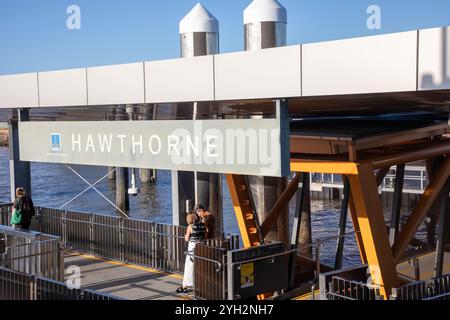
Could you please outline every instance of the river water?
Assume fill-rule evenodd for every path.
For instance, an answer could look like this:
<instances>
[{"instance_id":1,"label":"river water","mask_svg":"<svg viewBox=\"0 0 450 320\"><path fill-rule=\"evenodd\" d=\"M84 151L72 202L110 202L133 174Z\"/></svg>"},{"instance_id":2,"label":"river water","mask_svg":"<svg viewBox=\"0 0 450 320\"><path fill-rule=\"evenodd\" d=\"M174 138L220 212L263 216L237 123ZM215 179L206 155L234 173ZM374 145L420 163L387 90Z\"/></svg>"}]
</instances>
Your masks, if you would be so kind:
<instances>
[{"instance_id":1,"label":"river water","mask_svg":"<svg viewBox=\"0 0 450 320\"><path fill-rule=\"evenodd\" d=\"M87 184L63 165L52 164L32 163L31 167L32 177L32 193L34 202L38 206L58 208L87 188ZM171 191L171 175L169 171L158 171L158 182L153 185L143 187L139 196L130 198L130 218L138 219L170 224L172 220ZM336 236L338 232L339 211L340 201L312 201L312 214L313 241ZM90 190L66 207L66 209L108 215L116 215L115 209L94 191ZM6 202L9 198L9 161L8 148L0 147L0 200ZM224 182L224 231L228 233L239 233L237 222L235 218L227 186ZM354 235L346 237L344 266L356 265L360 263L359 253ZM73 168L92 184L108 173L107 169L102 167L73 166ZM322 261L329 264L334 264L334 252L336 244L336 239L325 243L321 250L320 256ZM105 179L95 187L114 203L115 195L115 183ZM290 205L290 224L292 224L292 217L295 205L294 200ZM353 227L349 216L348 223L348 232L353 232Z\"/></svg>"}]
</instances>

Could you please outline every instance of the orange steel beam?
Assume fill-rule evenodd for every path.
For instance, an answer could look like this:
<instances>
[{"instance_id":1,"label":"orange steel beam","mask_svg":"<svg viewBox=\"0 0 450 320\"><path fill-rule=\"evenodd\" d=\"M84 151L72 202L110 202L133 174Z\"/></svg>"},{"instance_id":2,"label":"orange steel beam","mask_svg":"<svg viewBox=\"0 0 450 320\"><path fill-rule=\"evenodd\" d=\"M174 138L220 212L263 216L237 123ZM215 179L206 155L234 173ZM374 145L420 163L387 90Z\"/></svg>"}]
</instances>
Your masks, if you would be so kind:
<instances>
[{"instance_id":1,"label":"orange steel beam","mask_svg":"<svg viewBox=\"0 0 450 320\"><path fill-rule=\"evenodd\" d=\"M380 186L383 182L384 179L388 173L390 169L390 167L386 167L388 168L382 168L377 170L376 173L376 177L377 185Z\"/></svg>"},{"instance_id":2,"label":"orange steel beam","mask_svg":"<svg viewBox=\"0 0 450 320\"><path fill-rule=\"evenodd\" d=\"M281 216L285 213L285 209L289 202L297 191L299 186L300 180L302 175L300 173L296 173L293 179L288 186L284 191L270 212L261 225L261 235L263 239L267 236L273 226Z\"/></svg>"},{"instance_id":3,"label":"orange steel beam","mask_svg":"<svg viewBox=\"0 0 450 320\"><path fill-rule=\"evenodd\" d=\"M358 175L349 175L353 204L355 213L360 229L360 233L367 261L369 265L373 283L379 286L381 295L386 299L391 295L392 289L398 287L400 283L397 273L393 255L391 249L387 232L380 199L378 193L378 187L374 173L374 167L369 163L358 164Z\"/></svg>"},{"instance_id":4,"label":"orange steel beam","mask_svg":"<svg viewBox=\"0 0 450 320\"><path fill-rule=\"evenodd\" d=\"M450 175L450 156L448 156L437 171L421 198L418 205L411 215L403 229L399 235L397 240L393 248L393 254L396 262L400 261L400 260L421 224L424 219L436 200Z\"/></svg>"},{"instance_id":5,"label":"orange steel beam","mask_svg":"<svg viewBox=\"0 0 450 320\"><path fill-rule=\"evenodd\" d=\"M311 160L291 159L291 171L294 172L319 173L332 174L350 175L354 175L358 173L357 164L352 162L340 161L329 161Z\"/></svg>"},{"instance_id":6,"label":"orange steel beam","mask_svg":"<svg viewBox=\"0 0 450 320\"><path fill-rule=\"evenodd\" d=\"M367 264L367 257L365 252L363 240L361 235L360 228L356 212L357 212L355 206L353 199L351 194L350 193L349 202L349 207L355 232L355 235L357 242L359 250L362 263L363 264Z\"/></svg>"},{"instance_id":7,"label":"orange steel beam","mask_svg":"<svg viewBox=\"0 0 450 320\"><path fill-rule=\"evenodd\" d=\"M226 177L235 211L244 247L244 248L248 248L261 245L263 241L261 235L258 217L254 208L253 199L246 180L244 176L240 175L234 175L228 174ZM264 300L273 295L268 293L266 294L261 294L257 296L257 300Z\"/></svg>"},{"instance_id":8,"label":"orange steel beam","mask_svg":"<svg viewBox=\"0 0 450 320\"><path fill-rule=\"evenodd\" d=\"M430 142L429 144L413 150L390 154L382 157L373 159L372 161L376 169L377 168L383 168L390 167L396 165L408 163L440 156L450 153L450 141L445 141L443 142Z\"/></svg>"},{"instance_id":9,"label":"orange steel beam","mask_svg":"<svg viewBox=\"0 0 450 320\"><path fill-rule=\"evenodd\" d=\"M244 176L240 175L232 175L228 174L226 176L231 196L243 243L244 248L248 248L260 245L262 241L257 213L254 209L253 200L251 194Z\"/></svg>"}]
</instances>

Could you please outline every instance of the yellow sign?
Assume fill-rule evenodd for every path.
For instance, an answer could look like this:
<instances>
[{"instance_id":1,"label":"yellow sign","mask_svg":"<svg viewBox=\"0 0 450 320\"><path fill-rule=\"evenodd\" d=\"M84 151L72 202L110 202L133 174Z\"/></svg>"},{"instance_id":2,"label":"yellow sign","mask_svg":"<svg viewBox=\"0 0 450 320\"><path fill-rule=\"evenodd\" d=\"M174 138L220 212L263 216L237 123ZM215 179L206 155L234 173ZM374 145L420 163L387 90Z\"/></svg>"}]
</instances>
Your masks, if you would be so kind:
<instances>
[{"instance_id":1,"label":"yellow sign","mask_svg":"<svg viewBox=\"0 0 450 320\"><path fill-rule=\"evenodd\" d=\"M254 274L254 263L249 263L247 264L242 264L241 267L241 288L247 288L252 287L255 285Z\"/></svg>"}]
</instances>

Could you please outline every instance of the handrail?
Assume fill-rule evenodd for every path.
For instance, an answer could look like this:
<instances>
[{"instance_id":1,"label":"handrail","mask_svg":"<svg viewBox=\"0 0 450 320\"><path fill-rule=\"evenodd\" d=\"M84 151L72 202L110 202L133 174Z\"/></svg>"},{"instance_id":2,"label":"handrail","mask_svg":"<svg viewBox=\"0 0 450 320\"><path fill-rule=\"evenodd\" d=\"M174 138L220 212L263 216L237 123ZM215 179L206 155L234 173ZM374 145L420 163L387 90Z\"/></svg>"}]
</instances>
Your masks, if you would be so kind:
<instances>
[{"instance_id":1,"label":"handrail","mask_svg":"<svg viewBox=\"0 0 450 320\"><path fill-rule=\"evenodd\" d=\"M420 182L419 186L404 190L408 193L407 191L424 191L427 180L426 168L419 166L408 166L404 169L408 172L415 172L420 174L418 175L414 175L410 174L405 176L405 183L409 182ZM343 188L343 182L335 179L336 174L319 174L317 179L315 175L311 175L311 183L321 184L323 186L341 188ZM389 192L394 188L389 188L386 182L395 180L395 174L387 174L383 179L381 190ZM325 180L325 176L330 176L330 181ZM390 169L395 171L395 165Z\"/></svg>"},{"instance_id":2,"label":"handrail","mask_svg":"<svg viewBox=\"0 0 450 320\"><path fill-rule=\"evenodd\" d=\"M223 270L222 266L223 264L219 261L215 260L200 256L196 255L195 254L188 251L187 251L183 253L186 256L190 256L194 258L206 261L211 262L215 264L217 264L216 272L219 272Z\"/></svg>"},{"instance_id":3,"label":"handrail","mask_svg":"<svg viewBox=\"0 0 450 320\"><path fill-rule=\"evenodd\" d=\"M360 233L360 231L349 232L338 236L321 239L310 245L286 251L279 253L269 255L262 257L249 259L242 261L231 263L231 265L243 264L256 261L263 260L279 256L288 255L294 253L298 253L300 250L318 245L322 246L324 242L335 240L348 236L353 234ZM217 260L207 258L196 255L193 253L186 251L184 254L203 260L214 263L220 266L224 265L228 265L228 263L223 263ZM221 250L226 251L225 249L217 248L217 250ZM216 271L219 272L220 270Z\"/></svg>"},{"instance_id":4,"label":"handrail","mask_svg":"<svg viewBox=\"0 0 450 320\"><path fill-rule=\"evenodd\" d=\"M0 260L0 264L6 262L8 262L20 260L28 258L37 257L39 257L50 254L58 253L60 252L59 248L58 250L47 251L45 252L41 252L34 254L25 255L18 257L13 258L5 259Z\"/></svg>"}]
</instances>

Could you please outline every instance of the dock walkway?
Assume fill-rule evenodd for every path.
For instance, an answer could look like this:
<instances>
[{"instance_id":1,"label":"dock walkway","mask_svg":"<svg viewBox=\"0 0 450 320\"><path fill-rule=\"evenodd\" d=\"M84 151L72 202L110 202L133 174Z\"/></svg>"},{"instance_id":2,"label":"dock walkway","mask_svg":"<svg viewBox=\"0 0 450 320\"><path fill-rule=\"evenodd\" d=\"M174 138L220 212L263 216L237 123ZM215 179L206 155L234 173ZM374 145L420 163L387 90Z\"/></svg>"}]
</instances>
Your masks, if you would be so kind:
<instances>
[{"instance_id":1,"label":"dock walkway","mask_svg":"<svg viewBox=\"0 0 450 320\"><path fill-rule=\"evenodd\" d=\"M130 265L98 258L73 252L68 252L65 258L65 266L66 270L70 266L77 266L81 268L81 283L83 289L89 289L112 295L127 300L190 300L191 296L177 295L176 290L182 283L182 276L159 271L149 268L134 265Z\"/></svg>"}]
</instances>

